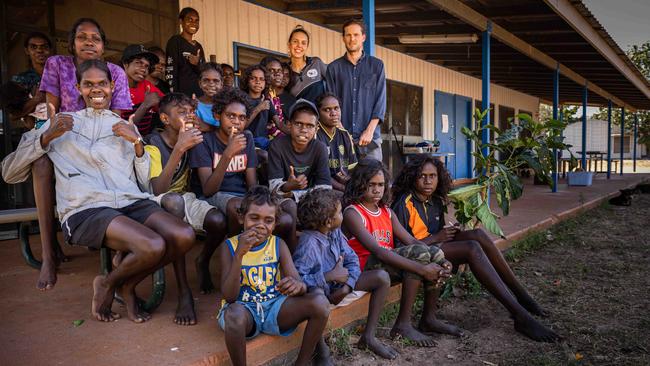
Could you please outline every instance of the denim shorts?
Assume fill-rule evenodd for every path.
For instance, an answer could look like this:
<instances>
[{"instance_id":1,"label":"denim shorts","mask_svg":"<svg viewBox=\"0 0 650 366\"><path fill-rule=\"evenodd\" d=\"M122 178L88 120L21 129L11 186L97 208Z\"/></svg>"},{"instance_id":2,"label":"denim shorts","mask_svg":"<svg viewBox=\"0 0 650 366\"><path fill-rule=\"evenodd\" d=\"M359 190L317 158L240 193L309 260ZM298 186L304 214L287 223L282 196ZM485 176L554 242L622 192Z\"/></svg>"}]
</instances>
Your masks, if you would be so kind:
<instances>
[{"instance_id":1,"label":"denim shorts","mask_svg":"<svg viewBox=\"0 0 650 366\"><path fill-rule=\"evenodd\" d=\"M283 332L279 328L277 319L280 309L288 296L280 295L274 299L259 303L251 302L235 301L243 306L248 310L252 317L254 322L254 328L252 332L245 337L251 339L262 333L270 335L290 336L296 329L296 326ZM220 327L225 331L225 311L231 304L225 303L222 307L218 315L218 322Z\"/></svg>"}]
</instances>

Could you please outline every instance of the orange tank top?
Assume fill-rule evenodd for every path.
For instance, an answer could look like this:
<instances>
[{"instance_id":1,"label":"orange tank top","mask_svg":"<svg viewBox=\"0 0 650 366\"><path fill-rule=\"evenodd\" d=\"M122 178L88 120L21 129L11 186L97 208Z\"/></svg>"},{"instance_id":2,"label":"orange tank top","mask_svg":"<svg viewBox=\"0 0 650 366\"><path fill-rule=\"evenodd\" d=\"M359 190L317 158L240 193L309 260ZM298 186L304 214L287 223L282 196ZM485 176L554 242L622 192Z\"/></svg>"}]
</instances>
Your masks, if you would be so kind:
<instances>
[{"instance_id":1,"label":"orange tank top","mask_svg":"<svg viewBox=\"0 0 650 366\"><path fill-rule=\"evenodd\" d=\"M346 210L352 209L358 213L361 217L365 228L375 239L380 246L390 250L394 249L394 245L392 229L391 212L387 207L380 207L379 210L374 212L369 210L364 206L360 204L354 204L347 207ZM359 258L360 266L363 271L367 260L370 253L359 241L356 237L351 237L348 242L350 246L355 252Z\"/></svg>"}]
</instances>

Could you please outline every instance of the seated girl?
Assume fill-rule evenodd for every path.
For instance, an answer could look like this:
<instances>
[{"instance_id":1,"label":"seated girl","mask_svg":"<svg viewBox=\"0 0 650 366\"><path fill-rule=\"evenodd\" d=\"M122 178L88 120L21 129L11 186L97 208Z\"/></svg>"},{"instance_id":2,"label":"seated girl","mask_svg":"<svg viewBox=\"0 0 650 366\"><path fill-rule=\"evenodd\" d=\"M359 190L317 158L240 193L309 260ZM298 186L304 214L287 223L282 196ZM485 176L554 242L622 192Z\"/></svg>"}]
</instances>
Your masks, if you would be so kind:
<instances>
[{"instance_id":1,"label":"seated girl","mask_svg":"<svg viewBox=\"0 0 650 366\"><path fill-rule=\"evenodd\" d=\"M196 108L196 114L198 118L199 128L202 132L211 132L214 128L219 127L219 120L216 119L212 111L215 97L223 88L223 72L220 66L213 62L208 62L200 66L199 82L198 81L202 94L198 99L198 102Z\"/></svg>"},{"instance_id":2,"label":"seated girl","mask_svg":"<svg viewBox=\"0 0 650 366\"><path fill-rule=\"evenodd\" d=\"M16 151L5 158L2 164L4 179L17 179L28 174L33 162L47 154L54 165L57 209L66 242L98 249L103 246L124 253L123 258L113 271L106 275L98 275L93 282L92 315L99 321L112 321L120 317L111 310L115 290L120 291L125 302L128 318L138 323L150 320L150 315L140 309L135 292L136 285L157 269L183 256L193 245L195 237L191 227L162 209L140 187L148 186L149 156L134 124L128 123L109 110L114 84L107 64L99 60L86 60L77 67L78 88L88 108L76 112L56 114L38 130L32 130L24 135Z\"/></svg>"},{"instance_id":3,"label":"seated girl","mask_svg":"<svg viewBox=\"0 0 650 366\"><path fill-rule=\"evenodd\" d=\"M402 282L402 290L399 313L390 333L392 337L401 336L421 347L433 347L435 343L433 339L415 329L411 323L411 311L421 283L424 283L425 296L420 324L420 328L429 328L428 321L436 310L435 305L436 291L451 274L451 263L445 260L443 252L435 246L428 246L415 239L401 225L392 211L387 205L389 201L389 192L388 188L389 176L382 162L372 159L362 159L353 170L350 181L346 187L343 199L345 207L343 222L343 228L351 247L358 255L362 272L382 268L386 270L394 281ZM397 240L402 246L395 246Z\"/></svg>"},{"instance_id":4,"label":"seated girl","mask_svg":"<svg viewBox=\"0 0 650 366\"><path fill-rule=\"evenodd\" d=\"M434 157L426 156L419 156L409 160L393 184L394 199L392 206L397 218L410 234L427 245L439 247L444 253L445 257L456 266L467 263L481 284L501 302L511 314L515 322L515 329L528 337L537 341L554 341L559 338L556 334L536 321L529 313L545 316L545 312L532 298L517 279L500 252L486 232L481 229L463 231L453 225L445 225L445 205L451 185L451 179L442 162ZM431 312L422 330L460 335L461 331L456 327L442 323L435 318L435 314ZM431 301L435 304L438 293Z\"/></svg>"}]
</instances>

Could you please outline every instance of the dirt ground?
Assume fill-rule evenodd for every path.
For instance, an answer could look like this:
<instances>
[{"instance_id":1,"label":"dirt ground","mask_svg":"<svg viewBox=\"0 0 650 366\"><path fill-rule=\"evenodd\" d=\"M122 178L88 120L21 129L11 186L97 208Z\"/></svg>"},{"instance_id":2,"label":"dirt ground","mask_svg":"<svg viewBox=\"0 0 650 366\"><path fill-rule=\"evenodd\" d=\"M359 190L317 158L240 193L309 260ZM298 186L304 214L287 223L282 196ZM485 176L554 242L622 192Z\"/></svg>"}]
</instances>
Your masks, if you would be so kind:
<instances>
[{"instance_id":1,"label":"dirt ground","mask_svg":"<svg viewBox=\"0 0 650 366\"><path fill-rule=\"evenodd\" d=\"M540 320L564 338L562 342L549 344L531 341L515 332L508 314L502 306L487 293L478 289L457 289L456 294L441 302L439 317L463 328L466 334L462 339L440 335L436 336L437 347L426 349L413 347L398 341L382 340L401 350L401 355L394 361L377 360L371 353L351 347L358 338L355 331L337 333L331 341L337 354L336 364L351 365L620 365L650 365L650 291L650 194L635 196L631 207L610 206L606 204L583 215L516 243L507 256L515 272L531 293L551 314L549 318ZM389 308L384 312L385 318L390 318L395 312ZM386 334L392 321L384 319L387 326L381 330Z\"/></svg>"}]
</instances>

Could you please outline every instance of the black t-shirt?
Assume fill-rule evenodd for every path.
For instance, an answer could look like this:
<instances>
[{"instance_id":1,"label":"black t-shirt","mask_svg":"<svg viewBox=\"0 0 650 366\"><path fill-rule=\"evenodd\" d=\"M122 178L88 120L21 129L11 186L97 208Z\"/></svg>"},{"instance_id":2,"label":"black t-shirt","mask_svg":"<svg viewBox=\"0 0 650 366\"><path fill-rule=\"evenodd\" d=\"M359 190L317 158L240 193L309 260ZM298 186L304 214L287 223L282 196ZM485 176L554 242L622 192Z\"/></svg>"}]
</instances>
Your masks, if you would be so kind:
<instances>
[{"instance_id":1,"label":"black t-shirt","mask_svg":"<svg viewBox=\"0 0 650 366\"><path fill-rule=\"evenodd\" d=\"M273 117L276 115L275 110L271 102L269 100L270 106L269 110L264 110L259 113L253 121L248 125L247 129L252 133L254 137L268 137L267 128L267 124L272 121ZM262 100L262 98L249 98L250 104L252 109L256 108Z\"/></svg>"},{"instance_id":2,"label":"black t-shirt","mask_svg":"<svg viewBox=\"0 0 650 366\"><path fill-rule=\"evenodd\" d=\"M254 168L258 165L252 135L247 131L243 131L247 139L247 144L245 149L241 152L233 157L226 171L219 190L223 192L244 193L247 191L246 178L246 168ZM227 145L220 141L214 132L203 133L204 141L190 150L190 167L194 169L205 167L209 167L215 169ZM198 179L197 175L192 179Z\"/></svg>"},{"instance_id":3,"label":"black t-shirt","mask_svg":"<svg viewBox=\"0 0 650 366\"><path fill-rule=\"evenodd\" d=\"M203 94L198 84L200 66L205 60L205 54L202 46L198 41L193 44L189 42L180 35L174 35L169 40L166 47L167 63L166 71L169 84L171 88L174 92L181 92L191 97L193 93L198 97ZM192 65L184 55L182 54L186 52L196 55L198 50L200 50L200 60L198 65Z\"/></svg>"},{"instance_id":4,"label":"black t-shirt","mask_svg":"<svg viewBox=\"0 0 650 366\"><path fill-rule=\"evenodd\" d=\"M330 137L323 128L319 128L317 135L317 139L322 142L327 146L328 152L330 176L334 177L340 170L347 174L351 166L357 162L357 158L351 136L347 130L336 128L334 134Z\"/></svg>"},{"instance_id":5,"label":"black t-shirt","mask_svg":"<svg viewBox=\"0 0 650 366\"><path fill-rule=\"evenodd\" d=\"M290 136L282 136L272 140L269 149L268 169L269 173L269 180L278 179L286 181L290 174L290 166L294 167L295 176L304 175L308 178L308 189L318 185L331 185L331 179L328 166L328 162L327 147L321 142L315 139L310 142L304 152L299 154L295 152L291 144Z\"/></svg>"}]
</instances>

